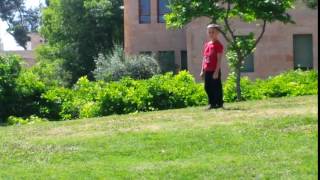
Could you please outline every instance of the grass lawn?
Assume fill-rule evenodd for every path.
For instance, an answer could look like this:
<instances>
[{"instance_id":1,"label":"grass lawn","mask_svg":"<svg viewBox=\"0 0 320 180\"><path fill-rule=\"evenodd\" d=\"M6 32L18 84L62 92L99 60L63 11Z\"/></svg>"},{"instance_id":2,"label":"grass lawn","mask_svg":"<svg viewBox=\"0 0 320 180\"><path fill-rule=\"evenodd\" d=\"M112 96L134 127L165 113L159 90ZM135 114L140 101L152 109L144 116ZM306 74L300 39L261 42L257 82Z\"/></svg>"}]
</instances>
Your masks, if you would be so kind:
<instances>
[{"instance_id":1,"label":"grass lawn","mask_svg":"<svg viewBox=\"0 0 320 180\"><path fill-rule=\"evenodd\" d=\"M317 96L302 96L304 97L284 98L226 104L226 110L217 110L205 111L203 107L195 107L183 109L125 115L117 115L99 118L60 122L52 122L21 126L0 127L0 179L123 179L256 179L290 179L305 180L318 178L318 123Z\"/></svg>"}]
</instances>

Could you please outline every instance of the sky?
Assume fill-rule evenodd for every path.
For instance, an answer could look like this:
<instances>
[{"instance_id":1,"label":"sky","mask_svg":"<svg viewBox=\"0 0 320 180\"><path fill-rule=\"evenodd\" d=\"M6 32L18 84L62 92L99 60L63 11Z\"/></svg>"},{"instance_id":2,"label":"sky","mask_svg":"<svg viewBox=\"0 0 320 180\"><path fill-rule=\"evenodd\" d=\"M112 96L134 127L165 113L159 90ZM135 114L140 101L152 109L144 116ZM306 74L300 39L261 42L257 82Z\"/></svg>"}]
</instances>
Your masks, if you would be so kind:
<instances>
[{"instance_id":1,"label":"sky","mask_svg":"<svg viewBox=\"0 0 320 180\"><path fill-rule=\"evenodd\" d=\"M23 48L18 45L17 44L12 36L6 32L6 30L8 27L6 23L0 20L0 39L1 39L4 46L4 50L23 50ZM29 7L35 7L39 6L40 2L42 2L45 0L25 0L26 6Z\"/></svg>"}]
</instances>

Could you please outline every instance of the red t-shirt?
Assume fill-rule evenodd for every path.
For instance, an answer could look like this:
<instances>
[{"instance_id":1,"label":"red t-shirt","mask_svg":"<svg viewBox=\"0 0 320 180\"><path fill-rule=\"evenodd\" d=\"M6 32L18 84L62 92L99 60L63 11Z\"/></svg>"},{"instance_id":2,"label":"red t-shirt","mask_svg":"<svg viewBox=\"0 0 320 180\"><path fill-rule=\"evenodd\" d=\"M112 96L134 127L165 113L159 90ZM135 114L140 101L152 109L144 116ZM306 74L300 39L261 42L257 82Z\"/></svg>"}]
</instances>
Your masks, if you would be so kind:
<instances>
[{"instance_id":1,"label":"red t-shirt","mask_svg":"<svg viewBox=\"0 0 320 180\"><path fill-rule=\"evenodd\" d=\"M215 41L213 42L208 42L204 45L203 54L203 58L202 67L204 70L205 71L212 72L216 70L217 62L217 54L223 52L223 46L219 41Z\"/></svg>"}]
</instances>

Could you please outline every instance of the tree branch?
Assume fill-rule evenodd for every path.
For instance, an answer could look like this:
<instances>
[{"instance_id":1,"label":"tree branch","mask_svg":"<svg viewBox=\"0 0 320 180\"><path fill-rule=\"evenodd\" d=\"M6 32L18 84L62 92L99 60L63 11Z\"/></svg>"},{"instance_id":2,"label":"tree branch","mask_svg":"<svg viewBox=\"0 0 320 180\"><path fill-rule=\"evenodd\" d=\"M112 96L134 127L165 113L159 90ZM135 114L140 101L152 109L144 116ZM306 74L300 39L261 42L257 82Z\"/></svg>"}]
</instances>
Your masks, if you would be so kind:
<instances>
[{"instance_id":1,"label":"tree branch","mask_svg":"<svg viewBox=\"0 0 320 180\"><path fill-rule=\"evenodd\" d=\"M228 20L231 7L231 5L230 0L228 0L227 5L227 10L226 17L224 19L225 24L231 36L233 41L235 40L235 36L234 33L229 24L229 20Z\"/></svg>"},{"instance_id":2,"label":"tree branch","mask_svg":"<svg viewBox=\"0 0 320 180\"><path fill-rule=\"evenodd\" d=\"M263 22L263 25L262 30L259 36L255 42L253 47L252 48L249 52L253 52L251 51L255 48L262 38L265 32L266 27L266 23L267 23L265 19Z\"/></svg>"}]
</instances>

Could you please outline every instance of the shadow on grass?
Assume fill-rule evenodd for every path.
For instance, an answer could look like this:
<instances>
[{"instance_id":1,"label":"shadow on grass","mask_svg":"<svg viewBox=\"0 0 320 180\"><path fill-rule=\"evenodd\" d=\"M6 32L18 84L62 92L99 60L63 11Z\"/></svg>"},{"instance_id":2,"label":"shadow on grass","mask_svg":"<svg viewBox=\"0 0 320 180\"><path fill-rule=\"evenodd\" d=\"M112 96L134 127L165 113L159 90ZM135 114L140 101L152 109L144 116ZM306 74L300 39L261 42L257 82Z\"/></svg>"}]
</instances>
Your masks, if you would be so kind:
<instances>
[{"instance_id":1,"label":"shadow on grass","mask_svg":"<svg viewBox=\"0 0 320 180\"><path fill-rule=\"evenodd\" d=\"M5 123L0 123L0 127L5 127L9 125Z\"/></svg>"},{"instance_id":2,"label":"shadow on grass","mask_svg":"<svg viewBox=\"0 0 320 180\"><path fill-rule=\"evenodd\" d=\"M237 107L223 107L222 110L231 111L246 111L249 109Z\"/></svg>"}]
</instances>

